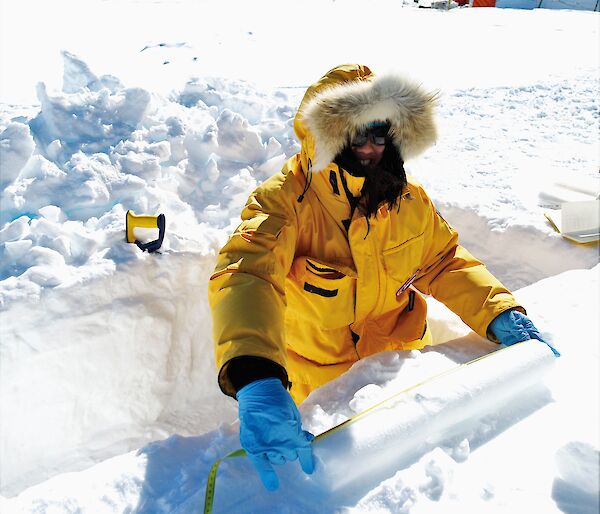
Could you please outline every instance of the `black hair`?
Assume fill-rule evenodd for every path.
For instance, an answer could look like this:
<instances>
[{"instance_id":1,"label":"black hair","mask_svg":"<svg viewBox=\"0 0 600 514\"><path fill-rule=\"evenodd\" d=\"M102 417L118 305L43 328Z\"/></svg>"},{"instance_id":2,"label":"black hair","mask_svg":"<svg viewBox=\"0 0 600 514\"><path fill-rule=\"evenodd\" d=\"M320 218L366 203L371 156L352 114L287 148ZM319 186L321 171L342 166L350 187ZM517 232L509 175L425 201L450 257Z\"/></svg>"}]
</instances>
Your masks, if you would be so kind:
<instances>
[{"instance_id":1,"label":"black hair","mask_svg":"<svg viewBox=\"0 0 600 514\"><path fill-rule=\"evenodd\" d=\"M358 206L359 210L368 218L372 216L376 217L378 209L382 204L386 204L389 210L399 205L401 196L407 185L407 181L404 163L398 150L394 144L388 140L385 147L381 161L377 166L370 168L362 166L359 160L354 154L350 145L346 146L334 160L337 165L352 175L366 177L361 193L361 200Z\"/></svg>"}]
</instances>

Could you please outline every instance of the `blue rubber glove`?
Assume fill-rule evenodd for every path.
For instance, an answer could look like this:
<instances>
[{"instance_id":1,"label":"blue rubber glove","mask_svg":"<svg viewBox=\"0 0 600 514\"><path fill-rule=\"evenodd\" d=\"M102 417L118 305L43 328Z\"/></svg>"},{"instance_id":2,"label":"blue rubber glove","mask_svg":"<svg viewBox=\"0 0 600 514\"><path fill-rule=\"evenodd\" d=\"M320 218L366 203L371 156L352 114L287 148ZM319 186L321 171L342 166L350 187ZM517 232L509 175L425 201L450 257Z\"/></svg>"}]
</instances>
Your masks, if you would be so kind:
<instances>
[{"instance_id":1,"label":"blue rubber glove","mask_svg":"<svg viewBox=\"0 0 600 514\"><path fill-rule=\"evenodd\" d=\"M271 464L283 464L298 458L303 471L309 475L314 471L314 465L311 442L315 438L312 434L302 429L300 412L278 378L268 378L252 382L239 390L237 394L240 424L240 441L248 456L254 465L266 489L272 491L278 488L280 482Z\"/></svg>"},{"instance_id":2,"label":"blue rubber glove","mask_svg":"<svg viewBox=\"0 0 600 514\"><path fill-rule=\"evenodd\" d=\"M516 310L509 310L503 312L499 315L490 323L489 328L500 342L506 346L509 346L530 339L536 339L546 344L558 358L561 354L546 341L542 337L538 330L527 316Z\"/></svg>"}]
</instances>

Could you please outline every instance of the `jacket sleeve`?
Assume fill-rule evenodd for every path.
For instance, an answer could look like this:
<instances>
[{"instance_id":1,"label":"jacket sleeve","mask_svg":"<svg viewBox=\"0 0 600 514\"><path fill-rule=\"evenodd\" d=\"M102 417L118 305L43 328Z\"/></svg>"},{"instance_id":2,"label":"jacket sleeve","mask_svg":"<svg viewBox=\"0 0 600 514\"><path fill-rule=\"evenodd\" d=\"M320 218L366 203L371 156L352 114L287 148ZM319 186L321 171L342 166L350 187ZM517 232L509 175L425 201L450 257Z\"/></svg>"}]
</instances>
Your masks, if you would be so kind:
<instances>
[{"instance_id":1,"label":"jacket sleeve","mask_svg":"<svg viewBox=\"0 0 600 514\"><path fill-rule=\"evenodd\" d=\"M433 296L444 304L461 318L470 328L481 336L495 340L488 333L488 327L491 321L503 311L515 308L525 313L509 290L487 270L485 266L458 243L458 234L436 210L431 201L422 189L418 189L422 200L429 204L429 219L425 229L425 245L423 258L424 266L413 284L419 291Z\"/></svg>"},{"instance_id":2,"label":"jacket sleeve","mask_svg":"<svg viewBox=\"0 0 600 514\"><path fill-rule=\"evenodd\" d=\"M242 221L218 255L216 268L209 282L209 303L212 311L216 366L219 371L219 385L225 394L235 397L235 388L228 376L227 369L229 361L241 357L256 357L269 360L281 367L282 375L287 382L284 321L285 315L285 280L294 257L297 231L294 211L290 204L290 196L274 179L262 185L248 200L241 214Z\"/></svg>"}]
</instances>

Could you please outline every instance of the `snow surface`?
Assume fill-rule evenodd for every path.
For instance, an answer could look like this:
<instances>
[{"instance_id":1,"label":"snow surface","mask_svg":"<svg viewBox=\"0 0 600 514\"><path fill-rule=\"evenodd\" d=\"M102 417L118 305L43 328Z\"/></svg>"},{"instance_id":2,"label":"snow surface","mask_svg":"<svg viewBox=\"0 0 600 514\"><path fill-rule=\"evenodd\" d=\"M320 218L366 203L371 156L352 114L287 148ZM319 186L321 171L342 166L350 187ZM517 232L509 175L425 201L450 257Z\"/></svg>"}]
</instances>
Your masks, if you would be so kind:
<instances>
[{"instance_id":1,"label":"snow surface","mask_svg":"<svg viewBox=\"0 0 600 514\"><path fill-rule=\"evenodd\" d=\"M408 166L461 235L461 241L516 293L542 332L563 354L547 377L524 395L518 395L509 368L495 370L511 404L490 393L485 409L448 393L439 395L439 404L477 412L456 422L451 432L436 434L411 458L346 492L330 482L317 487L319 473L299 484L296 463L285 467L283 490L270 496L262 490L245 459L228 459L219 472L215 512L221 499L253 494L257 512L507 512L517 506L524 512L597 513L599 490L599 246L576 246L560 238L545 221L539 194L557 180L598 182L599 139L598 13L465 9L437 12L383 0L372 10L356 0L263 2L258 10L250 2L174 2L91 1L85 14L76 2L1 1L0 10L0 490L1 512L193 512L201 509L208 470L213 461L238 447L235 401L222 396L216 384L205 286L218 250L235 224L248 193L299 149L291 124L304 87L341 62L364 62L376 71L405 70L441 91L439 144ZM314 392L301 407L305 427L318 434L416 382L496 349L494 344L480 339L435 300L428 299L435 346L422 352L387 352L359 362L346 375ZM167 235L160 254L146 255L124 240L125 211L167 215ZM40 44L22 45L23 23ZM332 443L333 453L343 462L345 445ZM362 37L348 37L349 27L358 27ZM369 429L356 438L375 436Z\"/></svg>"}]
</instances>

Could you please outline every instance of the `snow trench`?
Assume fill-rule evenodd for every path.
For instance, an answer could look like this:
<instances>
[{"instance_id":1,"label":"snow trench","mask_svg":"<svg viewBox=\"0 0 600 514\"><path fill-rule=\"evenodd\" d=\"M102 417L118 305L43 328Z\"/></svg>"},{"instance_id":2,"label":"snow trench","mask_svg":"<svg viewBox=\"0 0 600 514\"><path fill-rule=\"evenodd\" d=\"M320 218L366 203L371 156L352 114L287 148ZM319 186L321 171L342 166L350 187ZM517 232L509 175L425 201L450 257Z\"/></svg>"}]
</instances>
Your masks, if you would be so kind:
<instances>
[{"instance_id":1,"label":"snow trench","mask_svg":"<svg viewBox=\"0 0 600 514\"><path fill-rule=\"evenodd\" d=\"M547 230L540 230L529 225L512 224L506 227L498 227L496 221L485 217L471 209L450 203L439 202L438 207L442 214L458 232L460 236L460 243L484 263L489 270L510 290L516 290L525 287L545 278L573 269L583 268L590 269L598 263L599 258L597 245L576 245Z\"/></svg>"}]
</instances>

